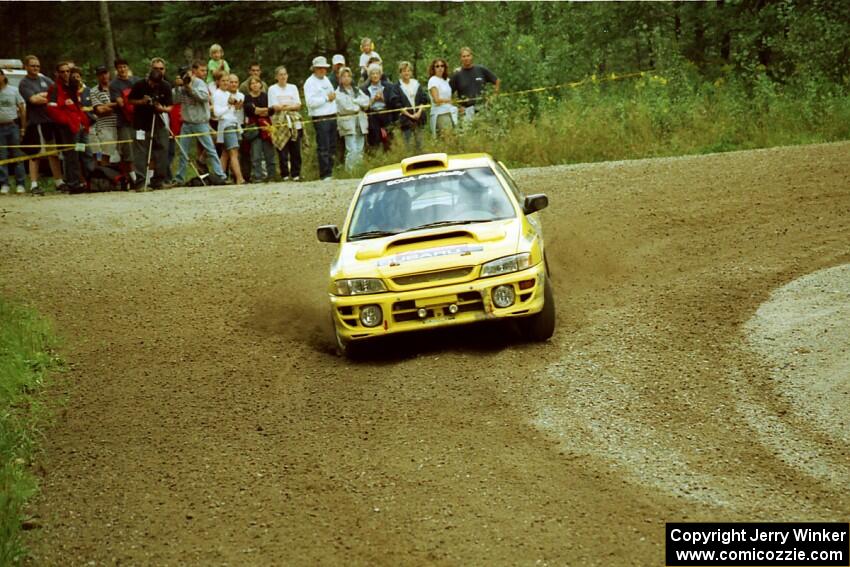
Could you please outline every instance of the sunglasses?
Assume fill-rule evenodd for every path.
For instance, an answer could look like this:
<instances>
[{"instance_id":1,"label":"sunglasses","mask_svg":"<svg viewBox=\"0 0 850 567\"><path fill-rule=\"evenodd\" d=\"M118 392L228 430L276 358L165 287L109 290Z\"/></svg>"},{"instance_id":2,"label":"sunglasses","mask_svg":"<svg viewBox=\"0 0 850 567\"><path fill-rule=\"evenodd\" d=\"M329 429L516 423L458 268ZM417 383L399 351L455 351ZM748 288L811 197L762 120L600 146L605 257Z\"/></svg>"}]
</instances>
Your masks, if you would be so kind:
<instances>
[{"instance_id":1,"label":"sunglasses","mask_svg":"<svg viewBox=\"0 0 850 567\"><path fill-rule=\"evenodd\" d=\"M165 67L159 66L155 67L152 67L153 70L165 71Z\"/></svg>"},{"instance_id":2,"label":"sunglasses","mask_svg":"<svg viewBox=\"0 0 850 567\"><path fill-rule=\"evenodd\" d=\"M445 68L446 66L442 64L439 64L435 65L435 68Z\"/></svg>"}]
</instances>

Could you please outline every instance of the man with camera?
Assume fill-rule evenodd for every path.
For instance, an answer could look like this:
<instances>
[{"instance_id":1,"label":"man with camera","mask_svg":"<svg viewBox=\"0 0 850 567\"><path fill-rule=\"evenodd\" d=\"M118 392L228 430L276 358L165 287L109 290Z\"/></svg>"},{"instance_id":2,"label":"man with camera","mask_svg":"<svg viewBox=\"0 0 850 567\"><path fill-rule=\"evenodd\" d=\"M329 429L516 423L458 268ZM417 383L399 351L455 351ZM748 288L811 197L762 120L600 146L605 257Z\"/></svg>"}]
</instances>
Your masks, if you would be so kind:
<instances>
[{"instance_id":1,"label":"man with camera","mask_svg":"<svg viewBox=\"0 0 850 567\"><path fill-rule=\"evenodd\" d=\"M146 80L137 82L132 88L128 97L130 104L134 105L133 126L136 131L134 147L136 170L146 174L149 164L147 160L151 159L154 163L154 174L150 184L151 189L162 189L169 174L168 152L169 136L169 128L162 115L169 112L173 103L170 85L164 81L162 70L152 69ZM137 179L136 188L144 185L145 179Z\"/></svg>"},{"instance_id":2,"label":"man with camera","mask_svg":"<svg viewBox=\"0 0 850 567\"><path fill-rule=\"evenodd\" d=\"M194 135L178 139L181 147L178 169L175 176L175 181L178 185L183 183L192 143L192 140L197 140L205 150L207 159L211 162L213 174L209 180L214 184L226 184L226 179L210 135L210 106L209 93L205 80L207 73L207 65L200 61L195 61L192 65L192 73L182 78L183 85L180 89L180 96L179 101L181 105L182 123L181 135Z\"/></svg>"}]
</instances>

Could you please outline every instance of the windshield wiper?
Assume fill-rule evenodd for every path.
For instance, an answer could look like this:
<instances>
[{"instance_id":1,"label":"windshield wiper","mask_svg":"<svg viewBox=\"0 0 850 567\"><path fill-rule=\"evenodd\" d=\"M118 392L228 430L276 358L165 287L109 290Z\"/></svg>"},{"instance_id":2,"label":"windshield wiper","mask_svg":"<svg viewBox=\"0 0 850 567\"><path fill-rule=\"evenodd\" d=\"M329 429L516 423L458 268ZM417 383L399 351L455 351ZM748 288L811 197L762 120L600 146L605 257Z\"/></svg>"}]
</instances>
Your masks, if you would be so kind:
<instances>
[{"instance_id":1,"label":"windshield wiper","mask_svg":"<svg viewBox=\"0 0 850 567\"><path fill-rule=\"evenodd\" d=\"M498 219L473 219L469 220L447 220L434 222L425 224L407 229L409 231L438 227L442 226L461 225L477 223L490 222Z\"/></svg>"},{"instance_id":2,"label":"windshield wiper","mask_svg":"<svg viewBox=\"0 0 850 567\"><path fill-rule=\"evenodd\" d=\"M399 232L391 231L375 230L371 230L355 234L350 236L349 239L374 238L394 235L399 234Z\"/></svg>"}]
</instances>

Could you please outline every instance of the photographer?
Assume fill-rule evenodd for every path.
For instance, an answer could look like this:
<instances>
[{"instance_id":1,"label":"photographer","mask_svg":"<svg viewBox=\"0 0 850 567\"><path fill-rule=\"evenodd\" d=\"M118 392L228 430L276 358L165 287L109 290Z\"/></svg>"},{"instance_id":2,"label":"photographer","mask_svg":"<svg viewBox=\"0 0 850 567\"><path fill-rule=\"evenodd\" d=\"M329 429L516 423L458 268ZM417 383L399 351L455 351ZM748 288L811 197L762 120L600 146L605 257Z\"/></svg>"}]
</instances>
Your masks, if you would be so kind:
<instances>
[{"instance_id":1,"label":"photographer","mask_svg":"<svg viewBox=\"0 0 850 567\"><path fill-rule=\"evenodd\" d=\"M138 82L132 87L127 101L134 106L134 127L136 131L134 146L134 154L136 158L136 169L141 172L146 172L149 164L145 162L150 150L154 166L154 174L150 185L152 189L164 188L164 183L168 176L168 154L169 132L162 113L168 113L173 103L170 85L163 80L163 73L155 68L149 73L147 80ZM143 186L145 179L138 179L135 187Z\"/></svg>"},{"instance_id":2,"label":"photographer","mask_svg":"<svg viewBox=\"0 0 850 567\"><path fill-rule=\"evenodd\" d=\"M189 153L194 139L205 149L207 159L211 162L213 174L209 180L214 184L224 184L226 180L223 172L211 138L209 134L210 130L209 123L210 118L209 93L204 79L207 74L207 69L205 64L199 61L194 61L191 74L183 77L183 85L180 89L181 116L183 121L181 135L192 136L178 139L181 149L175 180L176 184L183 184Z\"/></svg>"}]
</instances>

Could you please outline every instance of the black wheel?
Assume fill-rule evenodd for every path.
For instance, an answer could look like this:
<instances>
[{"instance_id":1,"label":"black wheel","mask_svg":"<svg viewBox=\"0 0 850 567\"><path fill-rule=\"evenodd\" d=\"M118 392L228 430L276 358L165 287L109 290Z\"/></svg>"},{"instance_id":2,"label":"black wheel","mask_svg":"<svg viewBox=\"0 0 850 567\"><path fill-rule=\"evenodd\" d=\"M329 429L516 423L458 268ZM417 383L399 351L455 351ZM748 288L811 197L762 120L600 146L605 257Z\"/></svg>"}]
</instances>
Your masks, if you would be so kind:
<instances>
[{"instance_id":1,"label":"black wheel","mask_svg":"<svg viewBox=\"0 0 850 567\"><path fill-rule=\"evenodd\" d=\"M337 348L337 354L350 360L357 359L362 350L361 345L354 341L346 340L340 335L335 325L334 326L334 331Z\"/></svg>"},{"instance_id":2,"label":"black wheel","mask_svg":"<svg viewBox=\"0 0 850 567\"><path fill-rule=\"evenodd\" d=\"M517 320L518 327L524 338L533 342L542 342L548 340L554 333L556 320L555 313L555 306L551 283L547 277L544 286L544 304L543 309L538 313Z\"/></svg>"}]
</instances>

